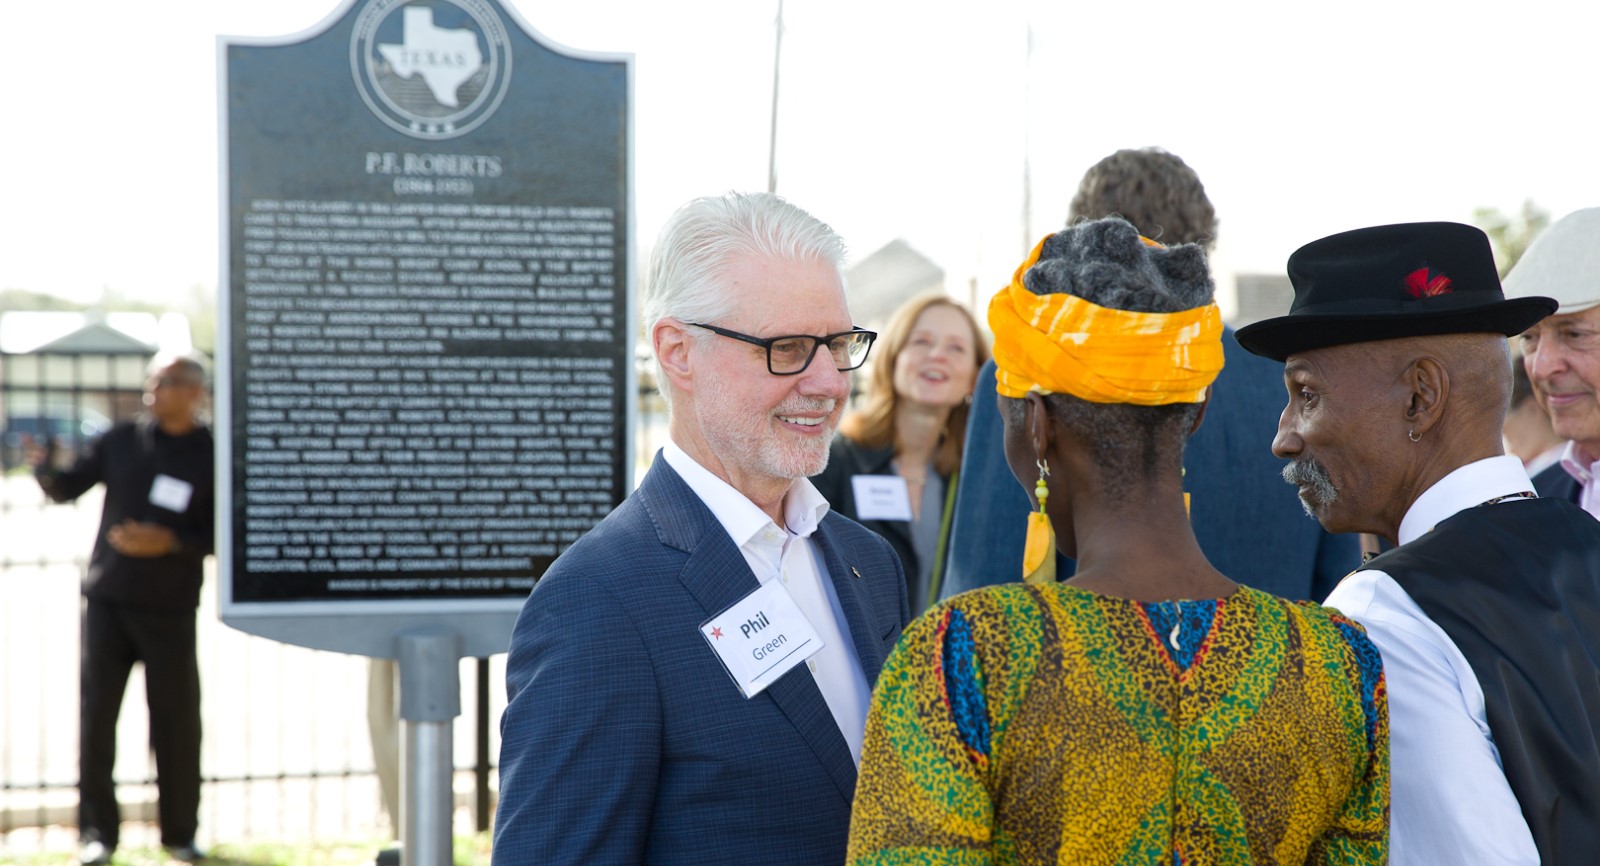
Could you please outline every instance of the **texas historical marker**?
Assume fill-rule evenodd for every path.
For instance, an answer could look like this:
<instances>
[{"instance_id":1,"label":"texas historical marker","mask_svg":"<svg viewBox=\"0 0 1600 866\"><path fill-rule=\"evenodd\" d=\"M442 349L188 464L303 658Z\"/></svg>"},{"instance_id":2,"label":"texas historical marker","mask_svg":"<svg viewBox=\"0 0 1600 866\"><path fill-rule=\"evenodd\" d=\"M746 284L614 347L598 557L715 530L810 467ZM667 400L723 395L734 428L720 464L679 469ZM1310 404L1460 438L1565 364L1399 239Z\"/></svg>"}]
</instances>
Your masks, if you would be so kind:
<instances>
[{"instance_id":1,"label":"texas historical marker","mask_svg":"<svg viewBox=\"0 0 1600 866\"><path fill-rule=\"evenodd\" d=\"M218 412L224 483L218 550L225 616L357 610L513 611L555 556L615 505L630 487L632 423L631 59L570 51L545 42L496 0L356 0L307 33L281 40L220 40L223 256Z\"/></svg>"}]
</instances>

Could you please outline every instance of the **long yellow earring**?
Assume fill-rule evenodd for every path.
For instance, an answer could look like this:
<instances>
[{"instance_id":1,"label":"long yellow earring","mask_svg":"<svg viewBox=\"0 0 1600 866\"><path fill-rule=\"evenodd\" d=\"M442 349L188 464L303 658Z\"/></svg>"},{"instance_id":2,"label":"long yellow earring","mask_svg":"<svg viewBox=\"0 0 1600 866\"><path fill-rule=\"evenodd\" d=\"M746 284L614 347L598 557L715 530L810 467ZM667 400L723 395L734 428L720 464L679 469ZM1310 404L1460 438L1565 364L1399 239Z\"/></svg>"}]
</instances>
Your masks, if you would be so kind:
<instances>
[{"instance_id":1,"label":"long yellow earring","mask_svg":"<svg viewBox=\"0 0 1600 866\"><path fill-rule=\"evenodd\" d=\"M1040 474L1035 489L1035 495L1038 502L1038 510L1029 514L1024 555L1024 583L1048 585L1056 582L1055 534L1045 509L1049 494L1047 479L1050 473L1047 466L1042 460L1036 459Z\"/></svg>"}]
</instances>

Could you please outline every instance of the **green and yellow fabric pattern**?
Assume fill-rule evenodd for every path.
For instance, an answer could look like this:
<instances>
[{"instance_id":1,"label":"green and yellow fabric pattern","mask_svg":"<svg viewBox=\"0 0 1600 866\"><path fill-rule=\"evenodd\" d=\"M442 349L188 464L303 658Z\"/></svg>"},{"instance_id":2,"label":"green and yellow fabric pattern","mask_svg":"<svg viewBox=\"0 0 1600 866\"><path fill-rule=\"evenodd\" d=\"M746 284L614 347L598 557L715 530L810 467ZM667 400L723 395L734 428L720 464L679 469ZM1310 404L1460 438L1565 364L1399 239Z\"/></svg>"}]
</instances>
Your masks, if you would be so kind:
<instances>
[{"instance_id":1,"label":"green and yellow fabric pattern","mask_svg":"<svg viewBox=\"0 0 1600 866\"><path fill-rule=\"evenodd\" d=\"M908 629L879 677L870 712L849 842L851 864L1159 864L1165 866L1272 864L1380 864L1386 862L1388 831L1388 718L1380 656L1357 624L1322 606L1284 600L1243 586L1225 599L1149 603L1098 595L1072 586L1008 584L967 592L927 612Z\"/></svg>"}]
</instances>

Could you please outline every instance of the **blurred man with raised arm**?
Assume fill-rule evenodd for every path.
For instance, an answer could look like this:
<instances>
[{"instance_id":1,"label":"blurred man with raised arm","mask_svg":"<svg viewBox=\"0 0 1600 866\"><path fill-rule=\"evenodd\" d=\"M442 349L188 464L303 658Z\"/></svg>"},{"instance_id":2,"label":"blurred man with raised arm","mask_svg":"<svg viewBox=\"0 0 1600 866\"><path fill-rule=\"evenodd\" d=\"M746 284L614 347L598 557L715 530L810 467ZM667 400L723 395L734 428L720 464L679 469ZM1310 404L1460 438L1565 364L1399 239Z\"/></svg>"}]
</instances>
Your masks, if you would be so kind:
<instances>
[{"instance_id":1,"label":"blurred man with raised arm","mask_svg":"<svg viewBox=\"0 0 1600 866\"><path fill-rule=\"evenodd\" d=\"M84 579L80 668L79 863L109 864L119 843L122 815L114 790L118 719L133 666L142 662L149 715L149 744L156 761L159 822L163 845L176 861L194 862L205 855L196 845L201 789L201 699L196 637L196 612L200 602L204 561L214 550L214 438L201 413L206 391L204 366L193 357L162 355L150 362L143 398L144 410L137 418L116 425L63 469L47 450L34 449L30 455L41 489L55 503L73 502L98 484L105 489L100 527Z\"/></svg>"},{"instance_id":2,"label":"blurred man with raised arm","mask_svg":"<svg viewBox=\"0 0 1600 866\"><path fill-rule=\"evenodd\" d=\"M1239 329L1239 342L1250 351L1284 362L1288 398L1273 446L1308 512L1332 532L1372 532L1396 545L1344 579L1325 602L1363 624L1385 659L1391 726L1391 864L1592 864L1600 843L1600 556L1600 525L1569 502L1538 498L1518 458L1503 455L1501 436L1511 385L1507 338L1530 328L1556 308L1550 297L1504 299L1485 234L1472 227L1449 223L1419 223L1359 229L1318 240L1294 252L1287 265L1296 295L1289 314Z\"/></svg>"},{"instance_id":3,"label":"blurred man with raised arm","mask_svg":"<svg viewBox=\"0 0 1600 866\"><path fill-rule=\"evenodd\" d=\"M507 668L509 702L502 723L501 780L493 859L495 863L688 864L741 861L799 865L843 862L870 688L909 616L901 561L881 537L834 513L806 478L821 471L849 391L848 372L865 361L874 333L854 328L842 291L842 242L829 227L775 195L730 195L693 200L670 217L653 252L643 314L669 407L669 440L635 493L560 557L533 590L514 629Z\"/></svg>"}]
</instances>

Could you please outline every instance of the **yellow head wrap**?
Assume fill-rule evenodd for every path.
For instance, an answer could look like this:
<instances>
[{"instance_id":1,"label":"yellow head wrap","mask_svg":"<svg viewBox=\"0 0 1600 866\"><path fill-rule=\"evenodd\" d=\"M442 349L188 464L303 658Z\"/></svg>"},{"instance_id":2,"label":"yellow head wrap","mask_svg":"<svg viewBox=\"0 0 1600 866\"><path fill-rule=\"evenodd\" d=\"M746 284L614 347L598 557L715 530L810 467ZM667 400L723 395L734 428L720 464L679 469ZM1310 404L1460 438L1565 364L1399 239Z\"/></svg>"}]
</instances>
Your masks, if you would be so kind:
<instances>
[{"instance_id":1,"label":"yellow head wrap","mask_svg":"<svg viewBox=\"0 0 1600 866\"><path fill-rule=\"evenodd\" d=\"M1091 402L1154 405L1201 402L1223 365L1221 315L1215 303L1176 313L1133 312L1106 308L1067 293L1036 295L1024 286L1024 274L1039 260L1048 235L1016 271L1012 283L993 296L987 316L993 334L998 394L1016 399L1035 389L1045 393L1066 393ZM1162 247L1156 242L1141 238L1148 246Z\"/></svg>"}]
</instances>

